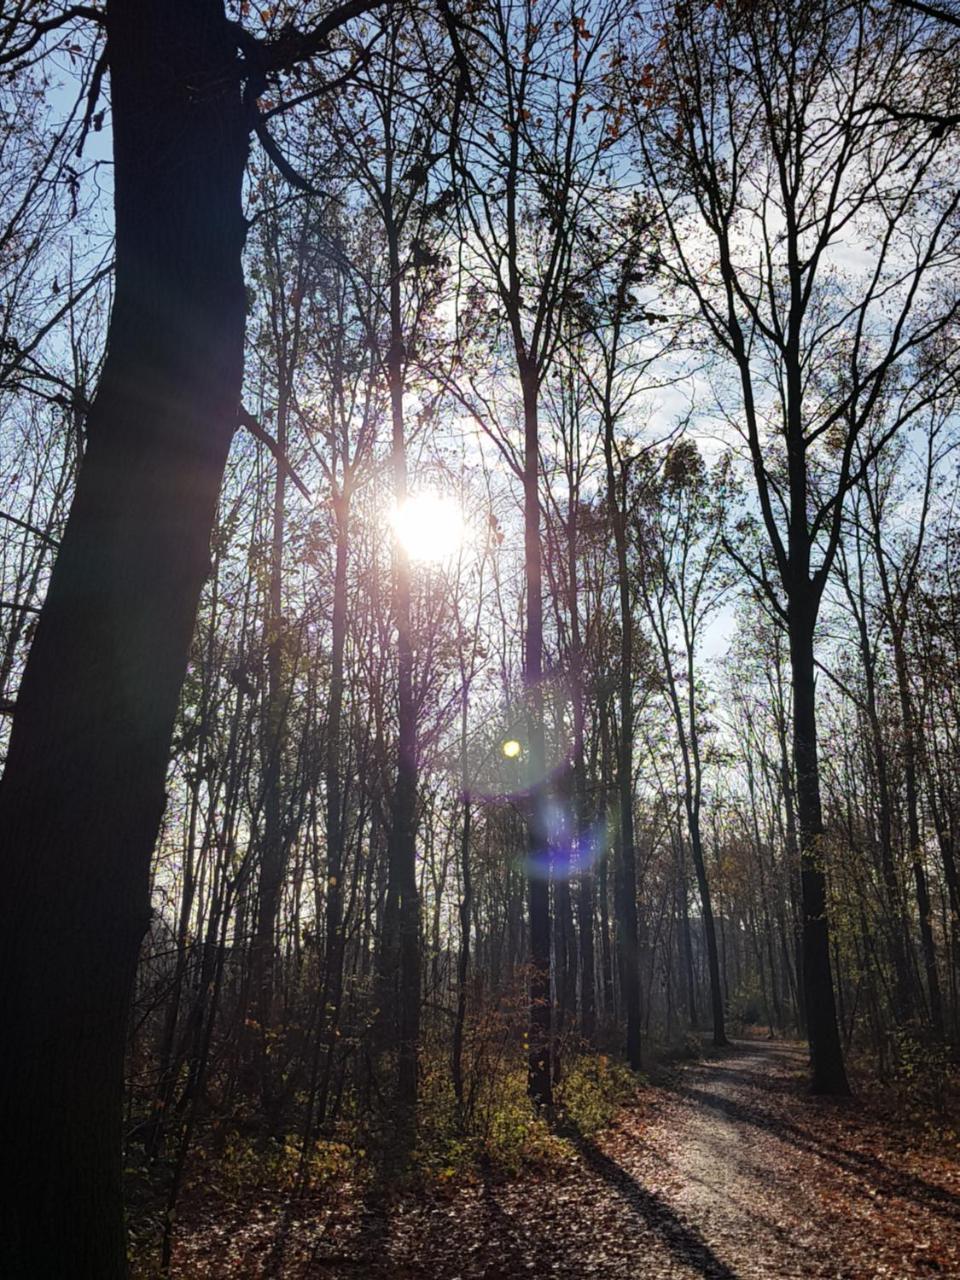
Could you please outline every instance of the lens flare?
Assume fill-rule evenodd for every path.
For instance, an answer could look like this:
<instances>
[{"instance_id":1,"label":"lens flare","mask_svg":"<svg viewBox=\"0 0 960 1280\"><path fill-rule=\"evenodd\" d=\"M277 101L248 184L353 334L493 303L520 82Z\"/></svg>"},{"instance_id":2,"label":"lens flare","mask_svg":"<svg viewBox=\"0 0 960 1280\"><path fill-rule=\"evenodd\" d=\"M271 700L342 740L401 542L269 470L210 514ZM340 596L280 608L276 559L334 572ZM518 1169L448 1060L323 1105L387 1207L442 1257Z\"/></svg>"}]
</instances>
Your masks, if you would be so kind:
<instances>
[{"instance_id":1,"label":"lens flare","mask_svg":"<svg viewBox=\"0 0 960 1280\"><path fill-rule=\"evenodd\" d=\"M410 496L392 512L390 522L397 539L411 561L438 564L454 557L469 540L469 531L461 507L452 497L428 491Z\"/></svg>"},{"instance_id":2,"label":"lens flare","mask_svg":"<svg viewBox=\"0 0 960 1280\"><path fill-rule=\"evenodd\" d=\"M497 707L484 707L479 713L471 739L469 764L470 792L475 799L496 802L513 801L523 806L542 789L549 793L561 794L565 785L564 778L570 768L571 748L568 716L544 714L543 752L531 750L530 732L534 708L531 704L533 690L524 688L518 679L516 689ZM539 680L540 701L543 708L561 708L571 700L564 676L552 673Z\"/></svg>"},{"instance_id":3,"label":"lens flare","mask_svg":"<svg viewBox=\"0 0 960 1280\"><path fill-rule=\"evenodd\" d=\"M598 822L577 836L573 811L555 797L550 797L541 802L537 814L535 832L535 847L522 862L524 873L531 878L561 880L570 880L587 874L607 852L609 835L605 822Z\"/></svg>"}]
</instances>

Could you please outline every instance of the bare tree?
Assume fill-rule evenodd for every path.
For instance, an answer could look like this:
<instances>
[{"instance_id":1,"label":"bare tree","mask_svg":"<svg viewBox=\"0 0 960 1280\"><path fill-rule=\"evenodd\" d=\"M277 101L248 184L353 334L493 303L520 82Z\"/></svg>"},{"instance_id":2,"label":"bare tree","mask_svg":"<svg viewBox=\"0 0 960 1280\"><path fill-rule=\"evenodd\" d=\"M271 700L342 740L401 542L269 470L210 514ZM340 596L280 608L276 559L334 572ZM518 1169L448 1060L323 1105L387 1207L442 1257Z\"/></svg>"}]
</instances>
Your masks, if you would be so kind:
<instances>
[{"instance_id":1,"label":"bare tree","mask_svg":"<svg viewBox=\"0 0 960 1280\"><path fill-rule=\"evenodd\" d=\"M793 738L804 916L804 986L816 1092L847 1092L832 983L816 725L814 635L820 603L840 538L845 498L867 461L934 399L952 377L947 352L958 303L938 282L957 263L957 193L942 180L952 149L917 126L879 120L870 105L880 85L893 97L904 91L920 37L917 23L901 13L813 0L805 4L717 10L694 4L666 23L663 47L634 79L639 144L666 220L665 269L693 301L707 331L735 373L738 394L726 411L745 442L776 576L776 585L764 565L741 564L763 587L789 633L793 684ZM853 282L847 282L838 251L851 236L862 239L865 259ZM896 404L876 422L879 403Z\"/></svg>"},{"instance_id":2,"label":"bare tree","mask_svg":"<svg viewBox=\"0 0 960 1280\"><path fill-rule=\"evenodd\" d=\"M268 75L319 53L342 23L374 5L353 0L301 34L260 41L227 19L221 0L166 5L148 1L135 7L108 4L106 12L79 8L42 23L25 16L4 60L12 64L32 53L50 30L79 17L107 25L112 103L116 224L116 289L103 374L86 423L90 440L19 692L0 798L0 822L10 890L3 911L3 1021L15 1051L3 1055L3 1127L18 1174L16 1193L4 1200L1 1254L7 1275L121 1276L126 1272L120 1181L120 1107L126 1020L138 949L150 918L148 887L150 856L163 809L167 752L202 585L209 569L209 544L219 489L240 400L244 323L242 184L257 98ZM52 941L39 955L30 943L41 931Z\"/></svg>"},{"instance_id":3,"label":"bare tree","mask_svg":"<svg viewBox=\"0 0 960 1280\"><path fill-rule=\"evenodd\" d=\"M714 1045L726 1044L722 993L714 919L701 824L704 782L704 695L697 654L705 630L731 586L730 563L722 548L735 491L728 460L721 460L710 475L694 443L680 441L668 451L662 462L663 476L654 478L645 505L652 510L640 543L640 595L659 656L663 685L672 713L682 764L682 787L687 829L701 904L701 916L708 963Z\"/></svg>"}]
</instances>

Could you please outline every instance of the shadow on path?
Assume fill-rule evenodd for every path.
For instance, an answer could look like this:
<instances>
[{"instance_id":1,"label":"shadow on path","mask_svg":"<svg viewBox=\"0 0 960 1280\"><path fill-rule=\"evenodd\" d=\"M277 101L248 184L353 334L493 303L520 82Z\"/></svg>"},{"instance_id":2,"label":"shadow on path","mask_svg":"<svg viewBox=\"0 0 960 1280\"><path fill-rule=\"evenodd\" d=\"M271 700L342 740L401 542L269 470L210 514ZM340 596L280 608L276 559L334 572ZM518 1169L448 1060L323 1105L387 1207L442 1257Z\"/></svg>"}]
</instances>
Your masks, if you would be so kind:
<instances>
[{"instance_id":1,"label":"shadow on path","mask_svg":"<svg viewBox=\"0 0 960 1280\"><path fill-rule=\"evenodd\" d=\"M644 1188L619 1164L583 1135L577 1127L568 1121L556 1122L553 1127L557 1135L569 1141L589 1168L620 1196L641 1223L653 1229L678 1261L697 1271L706 1280L738 1280L736 1272L720 1260L697 1231L674 1212L661 1196Z\"/></svg>"},{"instance_id":2,"label":"shadow on path","mask_svg":"<svg viewBox=\"0 0 960 1280\"><path fill-rule=\"evenodd\" d=\"M897 1169L878 1157L854 1148L846 1147L822 1134L804 1128L782 1114L726 1096L722 1093L689 1083L681 1076L672 1087L679 1098L720 1113L735 1123L748 1125L766 1132L808 1154L833 1164L844 1171L948 1218L960 1221L960 1197L915 1175ZM721 1085L726 1080L771 1094L797 1098L797 1092L790 1082L775 1083L763 1070L752 1071L747 1068L720 1067L710 1064L710 1077ZM824 1110L821 1114L825 1126L831 1122L830 1111ZM768 1057L763 1050L752 1050L761 1061ZM786 1054L771 1055L784 1060Z\"/></svg>"}]
</instances>

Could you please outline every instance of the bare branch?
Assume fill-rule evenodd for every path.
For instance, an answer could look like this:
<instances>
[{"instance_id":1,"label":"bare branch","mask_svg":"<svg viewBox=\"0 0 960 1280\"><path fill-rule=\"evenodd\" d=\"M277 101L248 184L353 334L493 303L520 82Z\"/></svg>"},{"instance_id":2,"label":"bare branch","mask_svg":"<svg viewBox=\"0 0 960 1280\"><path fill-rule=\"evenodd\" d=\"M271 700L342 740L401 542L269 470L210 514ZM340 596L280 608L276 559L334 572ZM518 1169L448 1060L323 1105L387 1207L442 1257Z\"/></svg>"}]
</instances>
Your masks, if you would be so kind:
<instances>
[{"instance_id":1,"label":"bare branch","mask_svg":"<svg viewBox=\"0 0 960 1280\"><path fill-rule=\"evenodd\" d=\"M278 443L251 413L241 406L238 411L238 424L247 428L253 436L266 446L274 457L281 471L291 480L305 498L312 500L312 493L296 472L285 453L280 447Z\"/></svg>"},{"instance_id":2,"label":"bare branch","mask_svg":"<svg viewBox=\"0 0 960 1280\"><path fill-rule=\"evenodd\" d=\"M23 23L32 29L31 35L25 38L24 42L0 53L0 66L15 63L32 51L46 34L62 28L75 20L89 20L101 25L105 25L106 17L104 11L88 6L79 5L71 7L55 17L40 22Z\"/></svg>"}]
</instances>

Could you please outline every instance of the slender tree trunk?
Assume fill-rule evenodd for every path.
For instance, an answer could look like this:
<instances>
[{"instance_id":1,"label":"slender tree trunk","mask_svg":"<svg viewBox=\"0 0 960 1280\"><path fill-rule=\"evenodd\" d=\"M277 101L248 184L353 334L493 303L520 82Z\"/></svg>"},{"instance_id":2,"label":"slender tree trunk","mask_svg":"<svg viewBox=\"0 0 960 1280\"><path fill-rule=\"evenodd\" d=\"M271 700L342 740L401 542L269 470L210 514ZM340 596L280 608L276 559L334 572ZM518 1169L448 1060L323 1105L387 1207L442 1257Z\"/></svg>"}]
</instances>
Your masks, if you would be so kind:
<instances>
[{"instance_id":1,"label":"slender tree trunk","mask_svg":"<svg viewBox=\"0 0 960 1280\"><path fill-rule=\"evenodd\" d=\"M635 840L634 832L632 779L633 749L632 668L632 621L628 620L629 603L625 598L629 589L626 582L621 582L621 625L624 638L621 655L621 717L617 772L619 805L618 918L618 949L626 1023L626 1056L629 1066L636 1071L642 1065L641 1050L641 1019Z\"/></svg>"},{"instance_id":2,"label":"slender tree trunk","mask_svg":"<svg viewBox=\"0 0 960 1280\"><path fill-rule=\"evenodd\" d=\"M524 671L528 729L528 900L530 939L530 1019L528 1073L528 1094L539 1105L552 1105L551 1036L551 931L549 884L549 852L542 678L543 642L542 561L540 537L538 388L536 369L527 361L521 369L524 407L524 529L526 608Z\"/></svg>"},{"instance_id":3,"label":"slender tree trunk","mask_svg":"<svg viewBox=\"0 0 960 1280\"><path fill-rule=\"evenodd\" d=\"M894 970L894 1010L897 1021L902 1025L909 1021L914 1003L911 994L912 984L910 978L909 950L899 877L894 859L892 807L885 747L872 693L868 690L868 712L873 740L875 765L877 772L877 800L881 867L890 918L890 949Z\"/></svg>"},{"instance_id":4,"label":"slender tree trunk","mask_svg":"<svg viewBox=\"0 0 960 1280\"><path fill-rule=\"evenodd\" d=\"M325 790L326 872L324 973L318 1021L317 1051L323 1054L322 1070L318 1084L316 1067L313 1072L317 1123L322 1124L326 1118L343 992L344 949L343 918L343 881L345 857L343 821L343 792L341 765L343 706L345 686L344 663L347 623L347 569L350 497L350 482L345 476L340 493L334 496L334 510L337 530L331 627L331 663L324 766ZM305 1155L312 1137L313 1120L310 1114L305 1127Z\"/></svg>"},{"instance_id":5,"label":"slender tree trunk","mask_svg":"<svg viewBox=\"0 0 960 1280\"><path fill-rule=\"evenodd\" d=\"M589 827L587 819L586 780L581 750L579 760L575 758L575 794L579 880L577 899L579 956L580 962L580 1028L583 1039L588 1044L592 1043L596 1034L596 969L594 932L595 900L595 874L591 864L592 850L588 847Z\"/></svg>"},{"instance_id":6,"label":"slender tree trunk","mask_svg":"<svg viewBox=\"0 0 960 1280\"><path fill-rule=\"evenodd\" d=\"M555 928L553 958L555 995L552 1073L555 1086L561 1080L563 1038L576 1019L577 942L570 879L574 869L571 853L576 838L577 824L573 791L574 779L571 769L556 784L558 802L555 821L559 824L553 842L559 841L558 855L551 858Z\"/></svg>"},{"instance_id":7,"label":"slender tree trunk","mask_svg":"<svg viewBox=\"0 0 960 1280\"><path fill-rule=\"evenodd\" d=\"M154 1112L145 1146L146 1157L150 1160L154 1158L162 1142L165 1121L175 1090L181 1063L175 1052L178 1024L187 970L189 926L195 895L195 855L200 786L199 767L204 748L201 737L197 777L190 789L190 806L186 852L176 937L176 958L173 984L164 1020L164 1028L160 1046L156 1096L154 1100Z\"/></svg>"},{"instance_id":8,"label":"slender tree trunk","mask_svg":"<svg viewBox=\"0 0 960 1280\"><path fill-rule=\"evenodd\" d=\"M902 628L894 621L891 627L898 689L901 711L909 851L917 900L921 942L933 1034L942 1039L944 1032L943 1011L932 923L932 910L923 859L919 812L920 806L916 738L908 667Z\"/></svg>"},{"instance_id":9,"label":"slender tree trunk","mask_svg":"<svg viewBox=\"0 0 960 1280\"><path fill-rule=\"evenodd\" d=\"M575 829L576 871L578 878L577 906L580 978L580 1028L583 1039L588 1043L592 1042L595 1032L594 876L589 838L586 765L584 753L585 721L582 641L579 612L578 566L579 543L576 502L571 498L568 515L568 568L572 663L573 777L573 820ZM574 974L577 960L574 956L572 966Z\"/></svg>"},{"instance_id":10,"label":"slender tree trunk","mask_svg":"<svg viewBox=\"0 0 960 1280\"><path fill-rule=\"evenodd\" d=\"M464 1101L463 1078L463 1048L467 1008L467 986L470 958L470 931L473 896L470 848L472 810L469 790L467 729L468 725L469 683L463 678L461 701L461 781L463 809L460 848L461 892L458 912L460 933L457 963L457 1003L452 1046L452 1079L457 1103L462 1109Z\"/></svg>"},{"instance_id":11,"label":"slender tree trunk","mask_svg":"<svg viewBox=\"0 0 960 1280\"><path fill-rule=\"evenodd\" d=\"M686 707L682 705L679 691L674 677L666 625L660 628L662 659L666 670L683 757L685 805L691 852L701 905L703 931L709 978L714 1047L723 1047L728 1043L725 1031L723 999L712 903L703 846L701 824L702 772L696 692L695 653L693 633L684 619L684 633L686 652Z\"/></svg>"},{"instance_id":12,"label":"slender tree trunk","mask_svg":"<svg viewBox=\"0 0 960 1280\"><path fill-rule=\"evenodd\" d=\"M277 1129L279 1098L271 1054L274 1001L277 924L287 860L287 848L283 820L283 759L285 746L288 694L284 677L284 624L282 606L283 556L286 522L286 472L278 465L275 482L270 545L270 569L264 623L264 646L266 654L267 684L263 732L263 822L254 937L251 949L251 974L252 1002L256 1010L255 1052L258 1058L260 1094L266 1117L273 1128ZM287 444L288 371L281 370L277 418L277 445L285 456Z\"/></svg>"},{"instance_id":13,"label":"slender tree trunk","mask_svg":"<svg viewBox=\"0 0 960 1280\"><path fill-rule=\"evenodd\" d=\"M617 753L617 782L619 806L619 854L615 900L617 911L619 964L626 1019L626 1056L629 1066L635 1070L641 1066L641 1013L638 938L636 864L632 785L633 759L633 628L625 514L615 471L614 457L613 420L608 412L603 422L608 504L613 525L617 563L620 634L620 668L619 685L620 719Z\"/></svg>"},{"instance_id":14,"label":"slender tree trunk","mask_svg":"<svg viewBox=\"0 0 960 1280\"><path fill-rule=\"evenodd\" d=\"M609 913L608 857L604 856L600 861L598 876L599 921L601 973L602 1004L604 1023L609 1023L613 1017L615 1001L614 974ZM614 824L609 804L605 803L604 828L608 837ZM609 837L605 843L607 847L613 847Z\"/></svg>"},{"instance_id":15,"label":"slender tree trunk","mask_svg":"<svg viewBox=\"0 0 960 1280\"><path fill-rule=\"evenodd\" d=\"M399 980L397 1085L398 1123L402 1143L412 1142L416 1124L417 1072L421 992L420 955L420 903L416 865L417 715L414 701L410 569L406 551L398 542L394 548L394 618L397 631L398 676L398 724L397 763L388 847L390 884L397 906L397 951ZM395 502L402 504L407 496L407 472L403 400L403 376L404 354L402 338L399 254L393 241L391 251L391 346L387 358L393 435L392 448Z\"/></svg>"},{"instance_id":16,"label":"slender tree trunk","mask_svg":"<svg viewBox=\"0 0 960 1280\"><path fill-rule=\"evenodd\" d=\"M554 892L554 907L556 920L554 966L556 994L553 1040L554 1044L552 1068L554 1084L560 1081L562 1042L568 1027L573 1024L576 1016L577 943L568 865L564 858L553 880Z\"/></svg>"},{"instance_id":17,"label":"slender tree trunk","mask_svg":"<svg viewBox=\"0 0 960 1280\"><path fill-rule=\"evenodd\" d=\"M698 1023L692 939L690 925L686 868L684 855L682 831L678 831L677 851L678 855L678 889L681 934L680 941L682 949L686 991L686 1000L689 1028L696 1031Z\"/></svg>"},{"instance_id":18,"label":"slender tree trunk","mask_svg":"<svg viewBox=\"0 0 960 1280\"><path fill-rule=\"evenodd\" d=\"M777 716L777 731L780 749L780 782L783 805L785 829L785 849L790 870L790 885L789 904L791 915L791 929L796 980L796 1004L798 1033L802 1035L806 1033L806 1001L803 966L803 931L801 913L799 905L801 895L798 881L800 860L800 849L795 791L787 746L786 714Z\"/></svg>"},{"instance_id":19,"label":"slender tree trunk","mask_svg":"<svg viewBox=\"0 0 960 1280\"><path fill-rule=\"evenodd\" d=\"M128 1008L139 946L149 921L149 861L161 818L169 744L202 585L209 568L209 538L240 395L245 303L241 259L244 231L240 189L248 150L234 44L220 0L145 0L137 5L108 3L115 167L116 291L102 381L88 419L89 446L20 689L0 798L0 833L5 865L5 890L0 907L0 1019L6 1044L0 1059L0 1121L7 1169L17 1171L0 1207L0 1273L10 1280L68 1275L73 1280L108 1280L126 1273L120 1174L123 1063Z\"/></svg>"},{"instance_id":20,"label":"slender tree trunk","mask_svg":"<svg viewBox=\"0 0 960 1280\"><path fill-rule=\"evenodd\" d=\"M936 832L947 885L951 923L954 930L960 925L960 883L949 826L946 817L946 804L941 804L938 794L938 784L933 768L928 766L926 770L927 780L927 789L931 815Z\"/></svg>"},{"instance_id":21,"label":"slender tree trunk","mask_svg":"<svg viewBox=\"0 0 960 1280\"><path fill-rule=\"evenodd\" d=\"M723 998L714 918L705 861L698 808L692 805L688 808L688 825L692 855L701 903L702 920L708 967L714 1046L721 1047L728 1043L725 1031Z\"/></svg>"},{"instance_id":22,"label":"slender tree trunk","mask_svg":"<svg viewBox=\"0 0 960 1280\"><path fill-rule=\"evenodd\" d=\"M852 581L844 580L857 623L865 685L866 713L876 777L880 867L885 890L889 930L889 951L894 971L893 1007L896 1020L902 1027L910 1020L914 1004L909 959L909 939L899 876L894 854L893 823L893 805L886 748L877 702L876 677L876 652L869 633L863 559L859 536L856 541L857 565L856 592Z\"/></svg>"}]
</instances>

